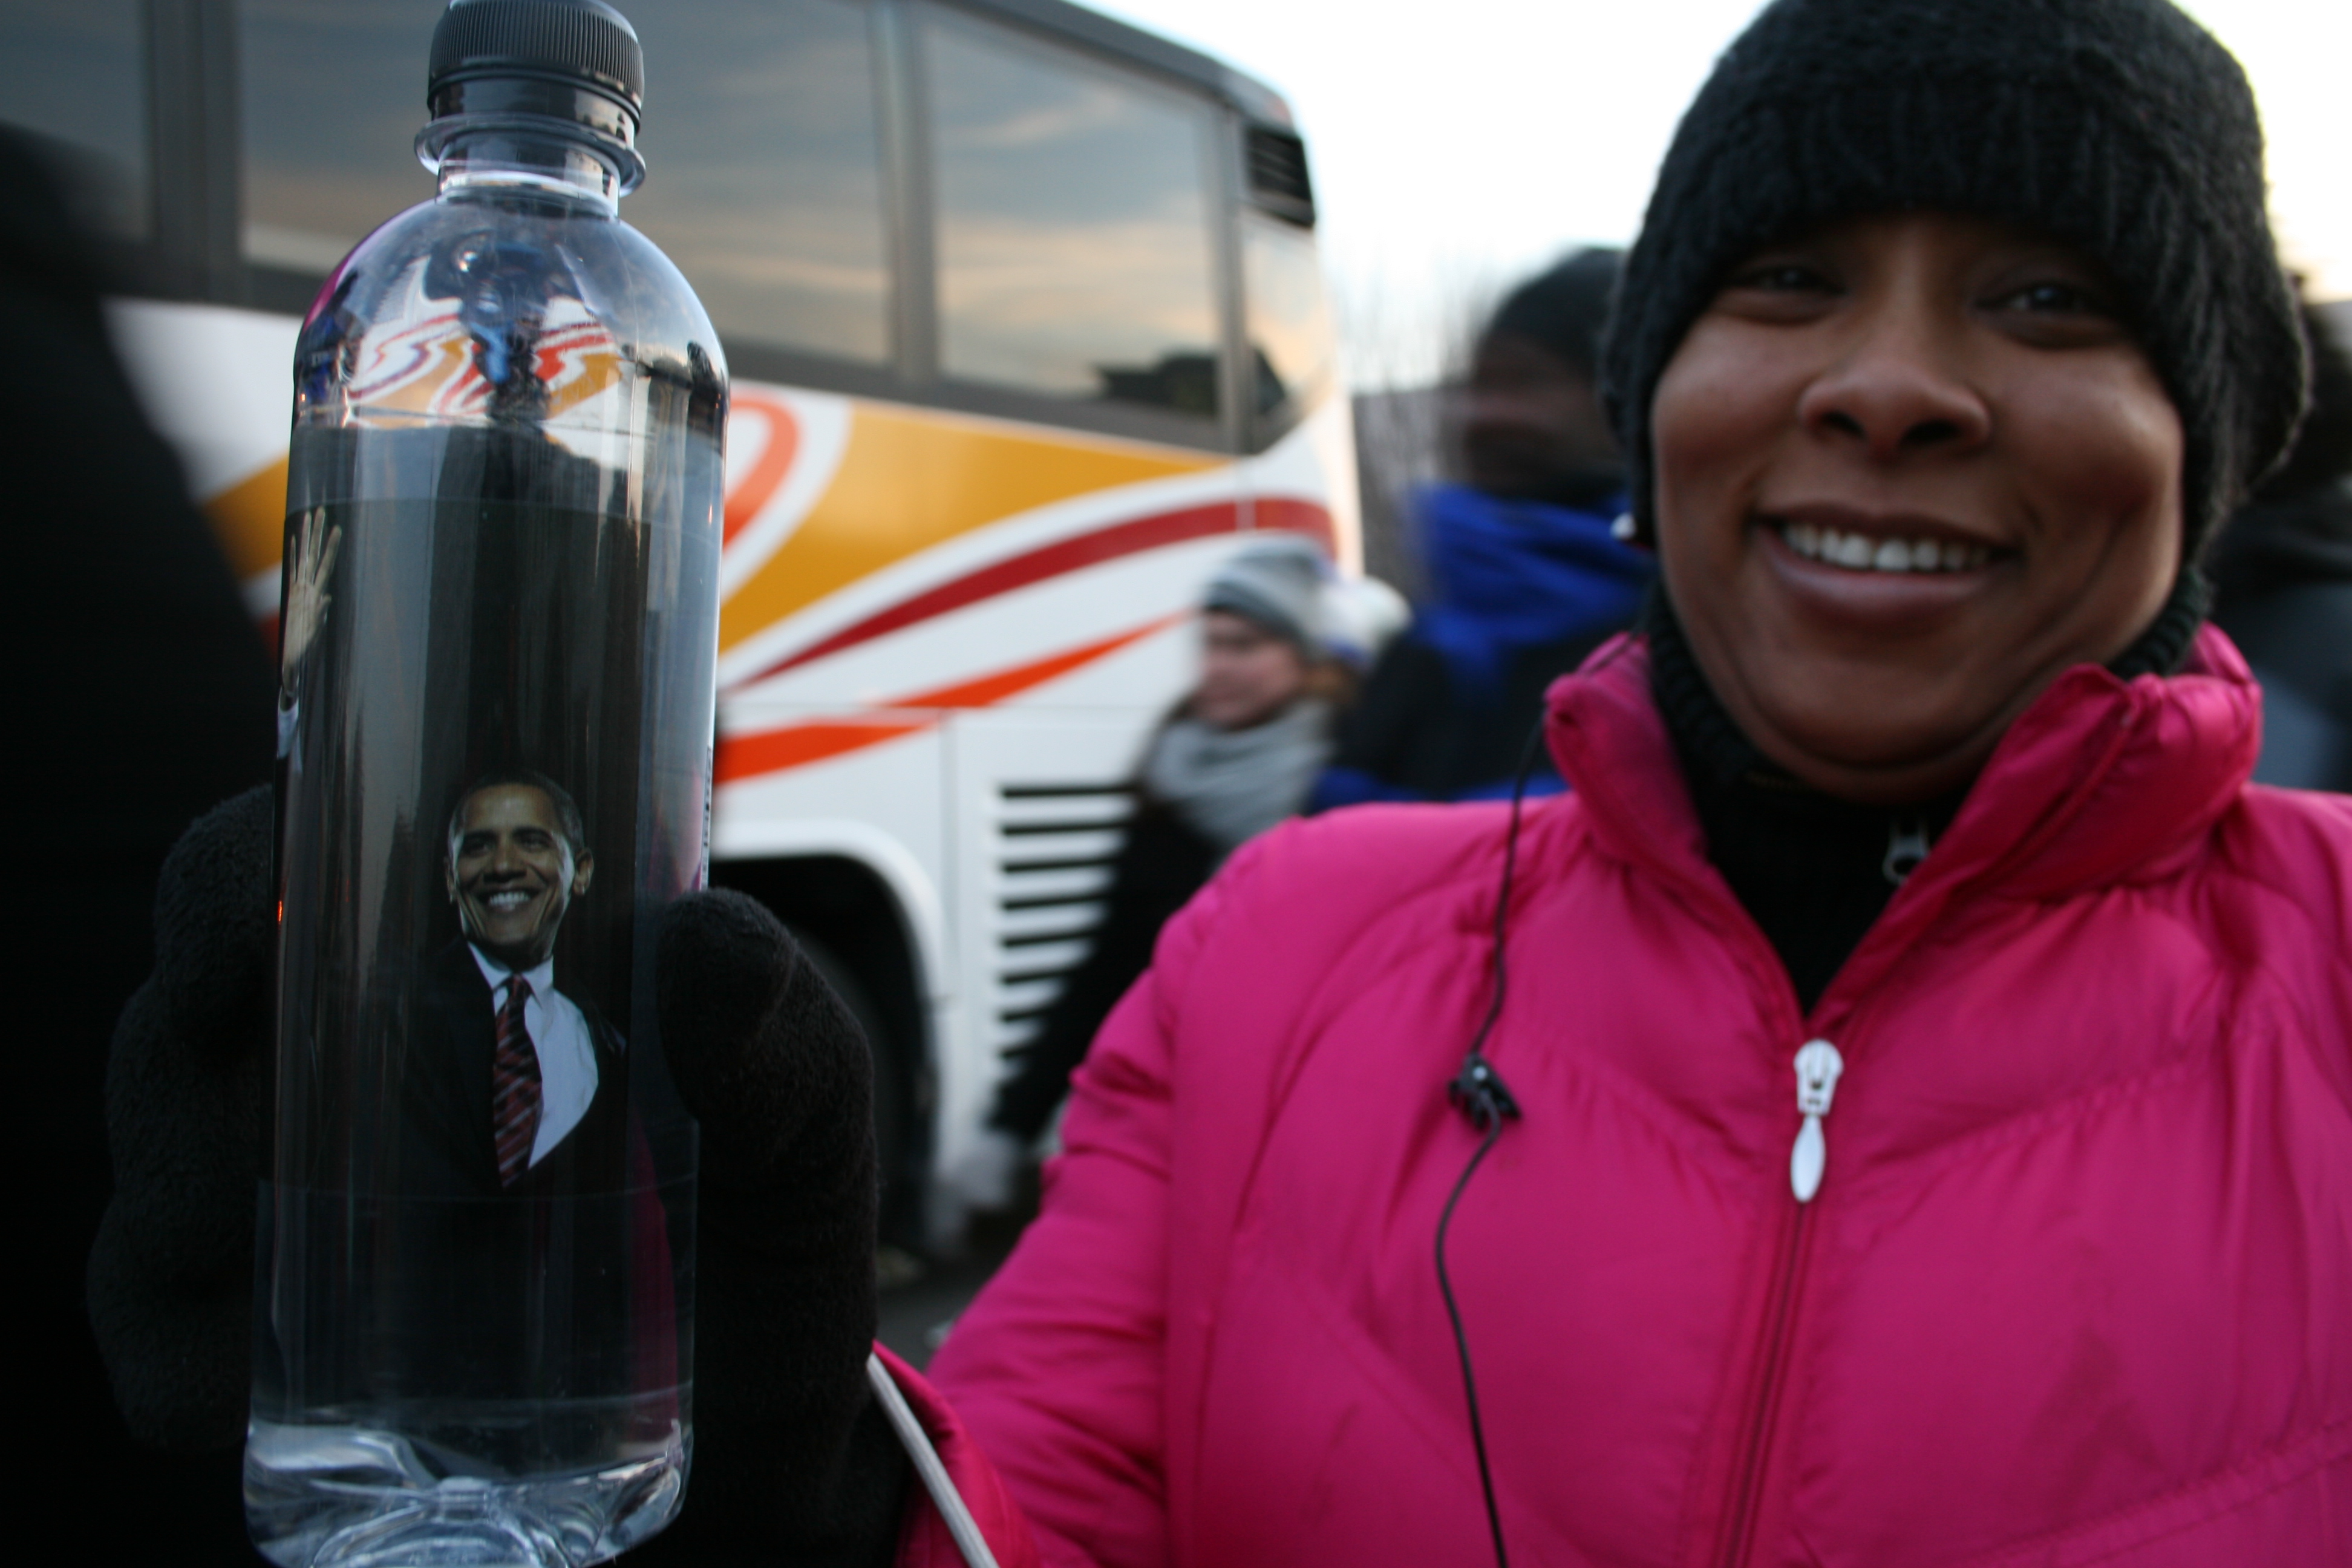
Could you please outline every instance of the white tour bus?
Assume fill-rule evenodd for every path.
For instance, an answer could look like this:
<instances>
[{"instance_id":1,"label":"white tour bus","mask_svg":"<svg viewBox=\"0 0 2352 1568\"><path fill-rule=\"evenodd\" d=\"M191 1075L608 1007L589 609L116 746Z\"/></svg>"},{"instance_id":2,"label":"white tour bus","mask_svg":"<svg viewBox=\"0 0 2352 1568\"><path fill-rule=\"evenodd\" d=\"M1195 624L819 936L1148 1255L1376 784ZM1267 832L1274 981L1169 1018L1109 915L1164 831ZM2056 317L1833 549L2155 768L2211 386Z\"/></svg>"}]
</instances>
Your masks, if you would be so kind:
<instances>
[{"instance_id":1,"label":"white tour bus","mask_svg":"<svg viewBox=\"0 0 2352 1568\"><path fill-rule=\"evenodd\" d=\"M1190 677L1189 611L1206 575L1255 529L1311 533L1350 572L1360 559L1352 442L1314 243L1315 211L1303 146L1277 95L1211 58L1058 0L631 0L647 61L646 184L622 207L696 283L732 367L713 879L759 895L821 953L875 1038L888 1236L919 1238L929 1183L970 1144L1004 1064L1084 952L1129 803L1124 789L1142 736ZM243 582L264 636L276 614L291 357L297 322L331 267L373 225L432 193L412 154L437 0L7 0L0 37L14 84L0 118L46 137L68 163L117 271L115 326L126 360Z\"/></svg>"}]
</instances>

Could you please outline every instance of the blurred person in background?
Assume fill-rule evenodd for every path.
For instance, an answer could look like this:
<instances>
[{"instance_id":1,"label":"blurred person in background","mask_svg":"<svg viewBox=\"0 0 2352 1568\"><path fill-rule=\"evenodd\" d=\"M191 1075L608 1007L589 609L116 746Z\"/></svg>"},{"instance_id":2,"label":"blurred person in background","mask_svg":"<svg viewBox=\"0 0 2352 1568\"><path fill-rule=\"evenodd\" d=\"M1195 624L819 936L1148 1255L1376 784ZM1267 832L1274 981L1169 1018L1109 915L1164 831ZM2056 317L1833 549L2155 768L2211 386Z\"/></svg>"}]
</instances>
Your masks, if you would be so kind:
<instances>
[{"instance_id":1,"label":"blurred person in background","mask_svg":"<svg viewBox=\"0 0 2352 1568\"><path fill-rule=\"evenodd\" d=\"M103 1118L109 1042L116 1016L152 963L155 887L164 856L192 816L271 774L273 679L268 647L242 605L227 563L187 495L177 459L144 417L110 342L99 291L105 269L68 216L71 195L40 142L0 127L0 314L11 339L10 373L0 380L0 439L11 547L5 660L14 819L27 828L6 858L13 1033L28 1047L16 1054L17 1158L34 1176L18 1213L13 1275L28 1381L15 1391L35 1461L29 1489L71 1530L76 1552L98 1561L257 1561L243 1543L236 1451L170 1456L135 1443L113 1400L85 1306L84 1268L111 1185ZM240 1203L250 1205L250 1172L241 1173Z\"/></svg>"},{"instance_id":2,"label":"blurred person in background","mask_svg":"<svg viewBox=\"0 0 2352 1568\"><path fill-rule=\"evenodd\" d=\"M1451 416L1456 482L1431 486L1416 499L1416 528L1431 595L1377 664L1312 796L1313 811L1369 801L1490 799L1509 794L1550 683L1633 619L1655 568L1651 555L1613 537L1612 523L1624 510L1624 473L1599 395L1595 365L1599 337L1622 254L1597 247L1578 252L1510 293L1478 339L1467 383L1455 393ZM1559 775L1539 758L1533 793L1557 791Z\"/></svg>"},{"instance_id":3,"label":"blurred person in background","mask_svg":"<svg viewBox=\"0 0 2352 1568\"><path fill-rule=\"evenodd\" d=\"M1239 846L1299 811L1331 752L1332 736L1356 678L1349 658L1360 660L1378 634L1378 607L1368 633L1358 597L1369 592L1339 582L1318 546L1286 535L1254 544L1235 555L1207 584L1200 618L1201 672L1192 689L1150 737L1133 784L1138 805L1114 868L1105 915L1089 952L1043 1019L1037 1034L1013 1053L1018 1069L1000 1086L983 1138L968 1168L981 1208L1003 1208L1013 1197L1013 1177L1051 1123L1097 1028L1120 996L1148 967L1160 930Z\"/></svg>"},{"instance_id":4,"label":"blurred person in background","mask_svg":"<svg viewBox=\"0 0 2352 1568\"><path fill-rule=\"evenodd\" d=\"M2220 538L2209 566L2215 588L2214 618L2238 645L2263 688L2263 741L2254 776L2259 783L2352 793L2352 360L2340 331L2306 301L2301 314L2313 358L2313 406L2289 456Z\"/></svg>"}]
</instances>

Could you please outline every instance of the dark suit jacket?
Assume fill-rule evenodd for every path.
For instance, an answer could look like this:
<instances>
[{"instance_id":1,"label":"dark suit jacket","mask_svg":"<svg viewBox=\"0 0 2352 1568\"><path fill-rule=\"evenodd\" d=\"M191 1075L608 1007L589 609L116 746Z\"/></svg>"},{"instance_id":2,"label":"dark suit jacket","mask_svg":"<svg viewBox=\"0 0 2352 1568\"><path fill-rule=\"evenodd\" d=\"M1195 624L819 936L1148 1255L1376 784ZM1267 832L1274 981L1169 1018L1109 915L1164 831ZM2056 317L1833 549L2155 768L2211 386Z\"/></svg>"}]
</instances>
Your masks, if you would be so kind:
<instances>
[{"instance_id":1,"label":"dark suit jacket","mask_svg":"<svg viewBox=\"0 0 2352 1568\"><path fill-rule=\"evenodd\" d=\"M510 1188L499 1183L491 1130L491 1070L495 1047L495 994L462 939L431 960L412 999L394 1162L392 1266L379 1276L373 1384L379 1395L426 1394L515 1405L518 1442L551 1441L548 1423L613 1421L618 1411L597 1402L617 1399L643 1378L642 1362L647 1278L667 1279L667 1246L658 1211L628 1190L645 1185L644 1139L633 1133L627 1067L620 1037L590 1002L572 996L587 1021L599 1070L596 1092L582 1122Z\"/></svg>"},{"instance_id":2,"label":"dark suit jacket","mask_svg":"<svg viewBox=\"0 0 2352 1568\"><path fill-rule=\"evenodd\" d=\"M626 1185L627 1068L622 1039L591 1001L567 994L587 1022L599 1077L587 1113L560 1144L509 1190L499 1182L492 1129L491 1078L496 1045L496 996L467 942L461 938L440 952L427 965L413 1005L401 1089L404 1104L394 1184L403 1192L441 1198L521 1196L565 1197Z\"/></svg>"}]
</instances>

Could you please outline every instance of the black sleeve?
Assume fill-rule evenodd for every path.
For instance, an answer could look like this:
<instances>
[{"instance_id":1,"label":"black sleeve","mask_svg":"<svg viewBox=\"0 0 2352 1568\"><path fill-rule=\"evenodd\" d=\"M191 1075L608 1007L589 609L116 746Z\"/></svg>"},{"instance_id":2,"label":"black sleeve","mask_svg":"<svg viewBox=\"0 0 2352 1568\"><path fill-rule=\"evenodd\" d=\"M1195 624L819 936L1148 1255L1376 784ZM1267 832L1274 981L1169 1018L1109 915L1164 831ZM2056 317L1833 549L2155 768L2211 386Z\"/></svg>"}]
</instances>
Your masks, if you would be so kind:
<instances>
[{"instance_id":1,"label":"black sleeve","mask_svg":"<svg viewBox=\"0 0 2352 1568\"><path fill-rule=\"evenodd\" d=\"M65 200L26 142L0 132L0 314L11 335L10 374L0 379L0 449L9 480L4 508L12 557L5 614L13 816L22 829L7 864L9 904L19 910L16 973L72 980L24 984L13 998L20 1037L41 1042L19 1062L20 1156L42 1175L40 1198L20 1213L18 1301L34 1314L25 1342L41 1347L20 1398L44 1415L29 1488L59 1515L79 1521L78 1547L98 1560L259 1561L244 1541L235 1445L204 1455L168 1457L137 1447L115 1409L84 1307L83 1266L110 1189L101 1094L110 1025L152 963L151 902L164 853L198 813L270 774L273 687L267 650L168 447L146 423L110 346L98 293L99 263L71 228Z\"/></svg>"},{"instance_id":2,"label":"black sleeve","mask_svg":"<svg viewBox=\"0 0 2352 1568\"><path fill-rule=\"evenodd\" d=\"M1326 778L1349 771L1359 776L1353 793L1318 789L1326 805L1349 798L1411 798L1443 801L1507 795L1545 711L1547 691L1553 681L1579 666L1617 627L1607 626L1515 651L1494 686L1481 689L1458 682L1442 653L1408 635L1391 644L1341 733L1338 752ZM1535 775L1557 779L1547 754L1536 753ZM1364 779L1378 784L1376 791L1361 788Z\"/></svg>"},{"instance_id":3,"label":"black sleeve","mask_svg":"<svg viewBox=\"0 0 2352 1568\"><path fill-rule=\"evenodd\" d=\"M2286 584L2238 603L2215 617L2240 649L2263 689L2264 732L2254 780L2269 784L2352 793L2352 578L2331 581L2315 579Z\"/></svg>"},{"instance_id":4,"label":"black sleeve","mask_svg":"<svg viewBox=\"0 0 2352 1568\"><path fill-rule=\"evenodd\" d=\"M1045 1016L1039 1034L1014 1053L1021 1067L1002 1087L989 1123L1026 1142L1041 1135L1066 1091L1070 1079L1112 1007L1149 966L1160 930L1206 881L1216 865L1213 847L1166 809L1148 805L1138 814L1117 862L1107 912L1088 955L1071 974L1065 989Z\"/></svg>"},{"instance_id":5,"label":"black sleeve","mask_svg":"<svg viewBox=\"0 0 2352 1568\"><path fill-rule=\"evenodd\" d=\"M1363 690L1341 725L1330 767L1356 771L1390 786L1420 790L1420 761L1448 707L1451 680L1443 656L1408 633L1392 639L1368 677Z\"/></svg>"},{"instance_id":6,"label":"black sleeve","mask_svg":"<svg viewBox=\"0 0 2352 1568\"><path fill-rule=\"evenodd\" d=\"M193 818L268 775L274 751L274 684L268 651L206 522L188 499L175 456L148 424L111 347L94 279L100 268L68 226L63 201L20 142L0 135L0 313L13 334L12 374L0 379L0 437L9 460L6 509L13 555L6 628L13 644L12 734L38 750L46 821L101 828L103 839L81 841L72 859L99 841L111 853L136 853L152 870ZM61 855L66 847L46 833L38 837ZM144 932L143 890L134 919Z\"/></svg>"}]
</instances>

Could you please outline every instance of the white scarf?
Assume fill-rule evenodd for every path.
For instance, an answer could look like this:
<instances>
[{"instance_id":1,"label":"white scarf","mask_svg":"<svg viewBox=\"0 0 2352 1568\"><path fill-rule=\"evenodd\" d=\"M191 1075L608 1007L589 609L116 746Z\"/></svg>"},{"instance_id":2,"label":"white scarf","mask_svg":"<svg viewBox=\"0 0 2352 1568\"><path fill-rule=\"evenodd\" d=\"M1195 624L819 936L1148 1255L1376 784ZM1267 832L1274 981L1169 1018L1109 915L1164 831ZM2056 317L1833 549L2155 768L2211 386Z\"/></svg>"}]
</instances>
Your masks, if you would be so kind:
<instances>
[{"instance_id":1,"label":"white scarf","mask_svg":"<svg viewBox=\"0 0 2352 1568\"><path fill-rule=\"evenodd\" d=\"M1224 731L1189 718L1174 719L1162 728L1147 754L1140 776L1147 794L1172 806L1181 822L1213 845L1221 859L1244 841L1298 811L1331 751L1331 709L1320 700L1300 700L1275 718L1244 730Z\"/></svg>"}]
</instances>

